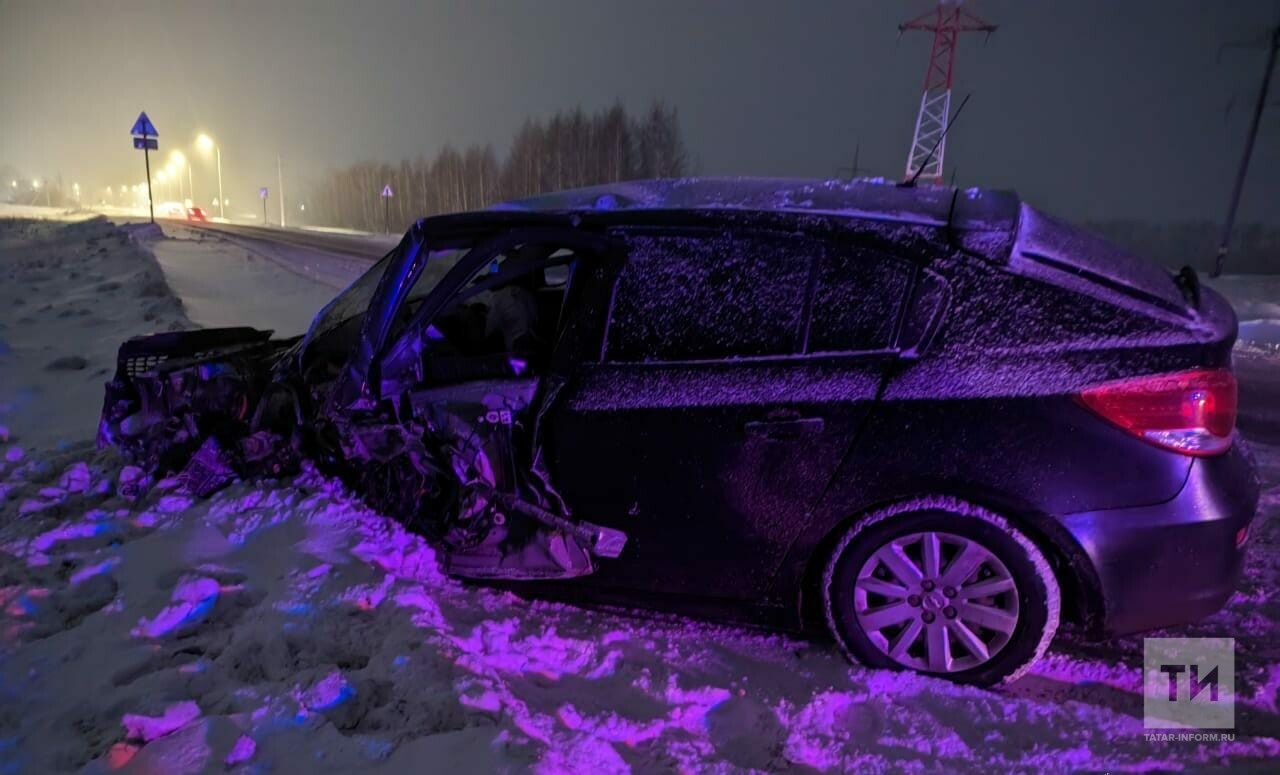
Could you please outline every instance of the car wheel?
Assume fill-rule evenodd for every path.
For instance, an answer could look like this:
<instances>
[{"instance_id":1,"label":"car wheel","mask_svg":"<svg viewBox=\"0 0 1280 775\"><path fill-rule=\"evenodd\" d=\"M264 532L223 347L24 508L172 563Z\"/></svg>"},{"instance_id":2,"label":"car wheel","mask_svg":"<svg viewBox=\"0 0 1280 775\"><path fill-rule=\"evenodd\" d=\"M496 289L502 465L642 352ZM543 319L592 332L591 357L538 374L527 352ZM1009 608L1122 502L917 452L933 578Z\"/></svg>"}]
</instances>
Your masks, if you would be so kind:
<instances>
[{"instance_id":1,"label":"car wheel","mask_svg":"<svg viewBox=\"0 0 1280 775\"><path fill-rule=\"evenodd\" d=\"M896 505L861 517L845 534L832 553L824 577L824 603L831 632L848 657L869 667L912 670L970 684L993 685L1014 681L1044 654L1059 624L1060 594L1058 583L1045 556L1029 538L1003 517L955 498L930 498Z\"/></svg>"}]
</instances>

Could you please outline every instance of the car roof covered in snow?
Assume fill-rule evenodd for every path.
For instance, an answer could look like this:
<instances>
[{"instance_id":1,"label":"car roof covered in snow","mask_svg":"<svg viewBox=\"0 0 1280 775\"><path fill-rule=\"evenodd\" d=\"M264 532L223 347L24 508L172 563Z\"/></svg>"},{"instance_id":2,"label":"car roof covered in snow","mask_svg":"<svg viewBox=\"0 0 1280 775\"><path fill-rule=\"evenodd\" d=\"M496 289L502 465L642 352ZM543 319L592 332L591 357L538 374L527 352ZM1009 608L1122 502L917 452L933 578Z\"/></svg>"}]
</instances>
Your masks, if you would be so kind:
<instances>
[{"instance_id":1,"label":"car roof covered in snow","mask_svg":"<svg viewBox=\"0 0 1280 775\"><path fill-rule=\"evenodd\" d=\"M542 212L593 211L730 209L815 214L933 226L949 226L961 230L1013 232L1018 223L1020 202L1015 192L930 185L903 186L881 179L829 180L805 179L724 177L659 179L620 182L550 193L495 205L492 209Z\"/></svg>"}]
</instances>

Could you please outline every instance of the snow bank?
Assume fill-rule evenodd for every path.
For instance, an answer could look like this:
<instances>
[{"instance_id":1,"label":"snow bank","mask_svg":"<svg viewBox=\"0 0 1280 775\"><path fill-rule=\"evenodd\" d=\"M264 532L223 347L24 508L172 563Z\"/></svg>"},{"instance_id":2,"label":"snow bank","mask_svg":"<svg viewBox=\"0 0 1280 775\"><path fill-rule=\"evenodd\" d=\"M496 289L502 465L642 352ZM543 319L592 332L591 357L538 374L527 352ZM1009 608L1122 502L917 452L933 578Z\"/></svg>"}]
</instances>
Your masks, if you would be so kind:
<instances>
[{"instance_id":1,"label":"snow bank","mask_svg":"<svg viewBox=\"0 0 1280 775\"><path fill-rule=\"evenodd\" d=\"M0 218L9 219L48 220L54 221L71 222L84 220L95 217L95 213L91 211L77 208L63 208L33 205L23 205L11 203L0 203Z\"/></svg>"},{"instance_id":2,"label":"snow bank","mask_svg":"<svg viewBox=\"0 0 1280 775\"><path fill-rule=\"evenodd\" d=\"M158 264L131 236L157 227L118 227L100 218L73 223L0 219L0 422L27 448L45 449L92 437L101 407L102 385L114 371L116 350L123 340L133 335L190 328L181 303L170 289Z\"/></svg>"},{"instance_id":3,"label":"snow bank","mask_svg":"<svg viewBox=\"0 0 1280 775\"><path fill-rule=\"evenodd\" d=\"M1215 279L1203 278L1204 284L1222 294L1233 305L1240 322L1239 341L1243 347L1268 350L1280 350L1280 275L1225 275Z\"/></svg>"},{"instance_id":4,"label":"snow bank","mask_svg":"<svg viewBox=\"0 0 1280 775\"><path fill-rule=\"evenodd\" d=\"M0 505L0 604L0 686L6 687L1 716L25 770L110 769L112 760L189 773L247 760L278 772L441 769L600 772L808 767L831 772L923 767L1064 770L1112 767L1170 767L1280 756L1274 725L1278 672L1272 657L1280 513L1280 450L1263 450L1270 483L1255 540L1271 551L1255 552L1243 590L1223 613L1185 634L1234 633L1239 640L1240 728L1236 742L1188 745L1146 743L1141 729L1140 638L1101 647L1061 643L1038 669L1003 693L954 686L940 680L849 667L830 645L668 617L637 619L472 588L442 576L425 541L366 508L339 484L310 469L291 481L236 485L203 502L176 495L164 481L133 502L121 495L121 470L110 454L62 453L0 469L8 493ZM88 472L88 486L75 493L46 491L69 471ZM49 504L19 517L15 505L27 502Z\"/></svg>"},{"instance_id":5,"label":"snow bank","mask_svg":"<svg viewBox=\"0 0 1280 775\"><path fill-rule=\"evenodd\" d=\"M291 250L286 246L276 246L249 240L230 242L215 233L168 222L142 242L142 246L154 255L175 293L180 296L190 320L203 327L249 326L274 331L280 338L304 333L315 315L343 288L369 266L369 262L336 257L323 265L335 279L327 284L298 269L296 260L308 260L313 264L321 262L323 258L288 256L296 261L282 265L284 258L275 254Z\"/></svg>"}]
</instances>

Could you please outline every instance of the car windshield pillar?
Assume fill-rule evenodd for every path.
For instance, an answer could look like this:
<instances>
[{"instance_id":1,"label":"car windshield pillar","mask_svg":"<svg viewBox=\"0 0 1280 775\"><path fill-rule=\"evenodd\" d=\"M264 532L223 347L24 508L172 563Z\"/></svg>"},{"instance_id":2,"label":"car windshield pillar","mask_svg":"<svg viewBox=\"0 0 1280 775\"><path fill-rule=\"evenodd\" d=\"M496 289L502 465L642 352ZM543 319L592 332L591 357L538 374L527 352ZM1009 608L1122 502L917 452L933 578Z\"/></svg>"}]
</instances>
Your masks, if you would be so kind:
<instances>
[{"instance_id":1,"label":"car windshield pillar","mask_svg":"<svg viewBox=\"0 0 1280 775\"><path fill-rule=\"evenodd\" d=\"M378 381L370 372L376 369L375 358L392 324L395 311L421 270L421 264L429 258L429 252L423 250L426 240L426 232L420 220L411 227L395 250L392 260L380 278L364 314L357 343L338 380L333 398L342 405L354 407L376 399L369 387Z\"/></svg>"}]
</instances>

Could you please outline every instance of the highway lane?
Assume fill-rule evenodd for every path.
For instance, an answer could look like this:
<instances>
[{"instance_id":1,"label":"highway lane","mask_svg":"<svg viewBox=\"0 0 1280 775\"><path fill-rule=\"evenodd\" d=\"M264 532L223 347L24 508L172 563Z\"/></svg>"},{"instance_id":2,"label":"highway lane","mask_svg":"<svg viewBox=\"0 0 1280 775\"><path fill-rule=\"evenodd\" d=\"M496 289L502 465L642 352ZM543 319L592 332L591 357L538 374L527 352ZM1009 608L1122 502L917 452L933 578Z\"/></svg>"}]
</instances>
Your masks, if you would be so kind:
<instances>
[{"instance_id":1,"label":"highway lane","mask_svg":"<svg viewBox=\"0 0 1280 775\"><path fill-rule=\"evenodd\" d=\"M248 252L273 262L282 268L310 281L321 284L335 291L343 289L396 246L397 238L371 235L367 236L341 233L332 233L224 223L202 223L173 219L158 221L167 233L188 232L238 246Z\"/></svg>"},{"instance_id":2,"label":"highway lane","mask_svg":"<svg viewBox=\"0 0 1280 775\"><path fill-rule=\"evenodd\" d=\"M180 221L185 226L249 240L272 242L299 248L321 251L326 253L363 259L369 262L376 261L392 249L398 241L398 237L367 236L338 233L212 222Z\"/></svg>"}]
</instances>

